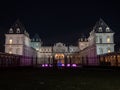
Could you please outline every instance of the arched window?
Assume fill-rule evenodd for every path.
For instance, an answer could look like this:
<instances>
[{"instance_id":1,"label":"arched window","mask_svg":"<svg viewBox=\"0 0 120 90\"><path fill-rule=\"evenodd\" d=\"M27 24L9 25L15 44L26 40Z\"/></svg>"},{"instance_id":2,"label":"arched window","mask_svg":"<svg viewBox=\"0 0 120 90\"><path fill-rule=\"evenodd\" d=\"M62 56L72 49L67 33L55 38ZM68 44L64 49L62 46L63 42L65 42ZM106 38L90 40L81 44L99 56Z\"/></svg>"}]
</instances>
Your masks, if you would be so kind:
<instances>
[{"instance_id":1,"label":"arched window","mask_svg":"<svg viewBox=\"0 0 120 90\"><path fill-rule=\"evenodd\" d=\"M107 43L110 43L110 36L107 36Z\"/></svg>"},{"instance_id":2,"label":"arched window","mask_svg":"<svg viewBox=\"0 0 120 90\"><path fill-rule=\"evenodd\" d=\"M100 54L103 54L103 49L101 48L99 48Z\"/></svg>"},{"instance_id":3,"label":"arched window","mask_svg":"<svg viewBox=\"0 0 120 90\"><path fill-rule=\"evenodd\" d=\"M13 29L11 28L10 27L9 33L13 33Z\"/></svg>"}]
</instances>

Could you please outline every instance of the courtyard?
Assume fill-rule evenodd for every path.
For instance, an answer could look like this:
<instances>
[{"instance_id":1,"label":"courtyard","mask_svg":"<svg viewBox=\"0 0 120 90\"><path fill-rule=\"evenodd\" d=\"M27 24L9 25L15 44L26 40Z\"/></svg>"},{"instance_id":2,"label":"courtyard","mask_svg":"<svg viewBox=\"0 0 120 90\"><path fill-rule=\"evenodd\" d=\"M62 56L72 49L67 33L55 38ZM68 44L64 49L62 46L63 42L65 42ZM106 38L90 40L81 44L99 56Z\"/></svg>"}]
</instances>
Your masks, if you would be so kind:
<instances>
[{"instance_id":1,"label":"courtyard","mask_svg":"<svg viewBox=\"0 0 120 90\"><path fill-rule=\"evenodd\" d=\"M59 69L47 68L36 68L28 67L30 68L23 67L21 68L17 68L0 70L0 90L120 90L120 70L112 69L94 68L73 68L65 69L57 68Z\"/></svg>"}]
</instances>

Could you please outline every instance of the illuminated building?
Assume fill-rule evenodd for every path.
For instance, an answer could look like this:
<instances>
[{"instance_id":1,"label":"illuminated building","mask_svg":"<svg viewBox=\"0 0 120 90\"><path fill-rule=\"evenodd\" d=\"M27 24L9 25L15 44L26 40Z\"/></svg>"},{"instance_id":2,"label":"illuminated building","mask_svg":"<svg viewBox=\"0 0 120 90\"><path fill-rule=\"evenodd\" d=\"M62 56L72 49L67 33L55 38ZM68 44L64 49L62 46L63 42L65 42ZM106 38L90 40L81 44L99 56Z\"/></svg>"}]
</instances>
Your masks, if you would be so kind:
<instances>
[{"instance_id":1,"label":"illuminated building","mask_svg":"<svg viewBox=\"0 0 120 90\"><path fill-rule=\"evenodd\" d=\"M31 40L24 26L21 24L19 20L18 19L12 27L10 27L9 31L5 34L6 38L5 43L5 53L20 55L26 56L29 57L37 58L37 61L32 61L35 62L39 65L40 64L45 64L42 66L48 66L46 65L55 63L63 66L67 63L67 66L70 66L70 63L73 63L73 66L76 66L76 64L81 63L87 65L97 65L99 64L99 60L97 58L98 55L106 54L109 53L114 52L114 36L113 38L114 33L102 19L100 19L93 28L93 31L92 29L88 38L80 38L78 41L78 45L74 46L70 45L70 46L65 45L65 44L60 42L56 43L52 46L45 46L41 44L43 43L38 34L36 34ZM67 61L66 60L67 58Z\"/></svg>"},{"instance_id":2,"label":"illuminated building","mask_svg":"<svg viewBox=\"0 0 120 90\"><path fill-rule=\"evenodd\" d=\"M37 57L37 53L35 49L31 48L30 44L31 42L29 35L25 28L19 20L18 20L12 25L14 26L11 26L9 30L5 35L5 53L13 54L17 55L21 55L26 57L30 57L34 58Z\"/></svg>"},{"instance_id":3,"label":"illuminated building","mask_svg":"<svg viewBox=\"0 0 120 90\"><path fill-rule=\"evenodd\" d=\"M99 60L97 59L97 55L100 55L114 52L114 44L115 46L114 41L114 33L102 19L100 19L95 25L93 28L93 30L91 31L89 36L87 40L85 42L85 39L83 38L79 40L79 45L81 50L80 52L80 56L84 59L82 60L84 64L89 65L97 65L99 64Z\"/></svg>"}]
</instances>

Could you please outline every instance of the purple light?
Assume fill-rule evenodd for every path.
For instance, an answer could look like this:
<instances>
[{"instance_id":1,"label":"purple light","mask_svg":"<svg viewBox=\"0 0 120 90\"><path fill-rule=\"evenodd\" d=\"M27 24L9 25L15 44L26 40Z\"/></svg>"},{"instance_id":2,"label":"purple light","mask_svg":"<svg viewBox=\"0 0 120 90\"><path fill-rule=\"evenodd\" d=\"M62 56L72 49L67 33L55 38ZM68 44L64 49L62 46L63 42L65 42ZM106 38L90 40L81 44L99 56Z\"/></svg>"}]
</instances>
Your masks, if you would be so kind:
<instances>
[{"instance_id":1,"label":"purple light","mask_svg":"<svg viewBox=\"0 0 120 90\"><path fill-rule=\"evenodd\" d=\"M76 67L77 65L76 64L72 64L72 67Z\"/></svg>"},{"instance_id":2,"label":"purple light","mask_svg":"<svg viewBox=\"0 0 120 90\"><path fill-rule=\"evenodd\" d=\"M48 67L48 64L45 64L45 67Z\"/></svg>"},{"instance_id":3,"label":"purple light","mask_svg":"<svg viewBox=\"0 0 120 90\"><path fill-rule=\"evenodd\" d=\"M62 64L63 67L66 65Z\"/></svg>"},{"instance_id":4,"label":"purple light","mask_svg":"<svg viewBox=\"0 0 120 90\"><path fill-rule=\"evenodd\" d=\"M70 67L70 64L67 64L67 67Z\"/></svg>"},{"instance_id":5,"label":"purple light","mask_svg":"<svg viewBox=\"0 0 120 90\"><path fill-rule=\"evenodd\" d=\"M42 68L43 67L46 65L42 64Z\"/></svg>"}]
</instances>

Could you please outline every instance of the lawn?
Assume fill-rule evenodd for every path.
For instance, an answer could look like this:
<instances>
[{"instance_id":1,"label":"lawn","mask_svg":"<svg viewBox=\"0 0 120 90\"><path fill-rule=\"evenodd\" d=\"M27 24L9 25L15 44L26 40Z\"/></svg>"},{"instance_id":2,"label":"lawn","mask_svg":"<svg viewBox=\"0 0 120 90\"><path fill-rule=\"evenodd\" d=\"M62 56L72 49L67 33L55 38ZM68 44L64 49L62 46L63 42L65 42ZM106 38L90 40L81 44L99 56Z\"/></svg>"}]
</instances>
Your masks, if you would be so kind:
<instances>
[{"instance_id":1,"label":"lawn","mask_svg":"<svg viewBox=\"0 0 120 90\"><path fill-rule=\"evenodd\" d=\"M0 73L0 90L120 90L120 71L118 70L112 70L88 69L81 69L83 68L77 69L63 69L65 70L59 69L52 69L30 68L19 68L15 69L9 69L1 70Z\"/></svg>"}]
</instances>

